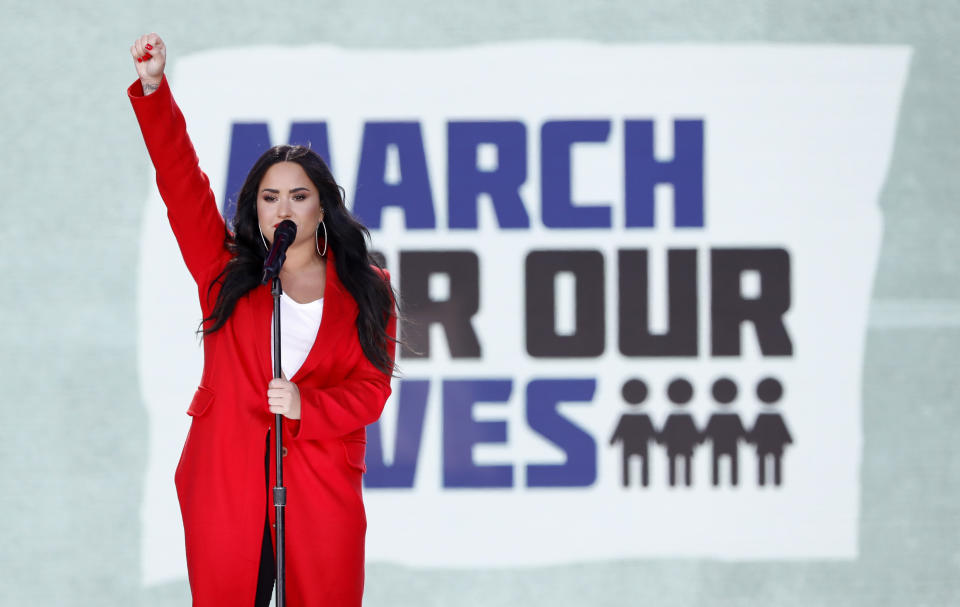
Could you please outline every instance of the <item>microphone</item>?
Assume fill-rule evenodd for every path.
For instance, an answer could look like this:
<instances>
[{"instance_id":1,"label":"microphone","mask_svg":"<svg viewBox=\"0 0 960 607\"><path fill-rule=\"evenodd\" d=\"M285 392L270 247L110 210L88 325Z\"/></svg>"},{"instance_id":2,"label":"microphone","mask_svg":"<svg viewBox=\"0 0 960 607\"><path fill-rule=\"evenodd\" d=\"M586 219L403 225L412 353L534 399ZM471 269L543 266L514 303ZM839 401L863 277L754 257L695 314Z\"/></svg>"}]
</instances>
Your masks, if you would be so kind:
<instances>
[{"instance_id":1,"label":"microphone","mask_svg":"<svg viewBox=\"0 0 960 607\"><path fill-rule=\"evenodd\" d=\"M286 251L295 238L297 229L296 225L293 221L288 219L281 222L275 229L272 245L270 250L264 262L261 284L265 284L271 279L278 275L285 260Z\"/></svg>"}]
</instances>

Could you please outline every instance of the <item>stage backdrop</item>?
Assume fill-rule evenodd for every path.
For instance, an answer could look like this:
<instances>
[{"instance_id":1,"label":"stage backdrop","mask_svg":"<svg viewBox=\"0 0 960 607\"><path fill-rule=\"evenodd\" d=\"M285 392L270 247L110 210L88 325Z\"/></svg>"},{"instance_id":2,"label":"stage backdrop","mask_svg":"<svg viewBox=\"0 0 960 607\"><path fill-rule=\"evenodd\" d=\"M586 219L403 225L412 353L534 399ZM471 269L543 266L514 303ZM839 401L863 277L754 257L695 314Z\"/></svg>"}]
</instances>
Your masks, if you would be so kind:
<instances>
[{"instance_id":1,"label":"stage backdrop","mask_svg":"<svg viewBox=\"0 0 960 607\"><path fill-rule=\"evenodd\" d=\"M960 205L960 126L954 109L960 94L960 6L944 3L837 0L650 1L408 2L133 3L110 0L97 6L62 2L5 3L0 22L0 120L2 205L4 440L0 441L1 605L188 605L189 593L173 475L190 419L184 412L201 375L196 292L175 248L125 89L136 77L127 48L139 34L156 30L169 45L169 79L225 217L252 161L272 143L307 143L329 160L403 299L401 372L380 422L368 428L365 487L368 522L366 606L796 606L960 605L960 451L955 448L960 412Z\"/></svg>"},{"instance_id":2,"label":"stage backdrop","mask_svg":"<svg viewBox=\"0 0 960 607\"><path fill-rule=\"evenodd\" d=\"M276 142L310 145L327 159L394 276L406 313L401 371L382 421L369 429L366 484L370 527L368 560L434 567L528 566L640 557L791 558L853 559L857 556L863 348L882 225L877 200L889 162L910 51L904 47L692 46L601 45L571 42L524 42L428 51L351 51L328 47L224 49L183 58L172 65L170 82L227 218L232 217L243 177L259 154ZM195 285L183 267L155 188L151 188L140 254L138 361L151 430L142 552L145 582L185 576L179 511L169 478L185 436L186 408L203 364L191 328L200 322ZM267 79L298 83L291 93L263 86Z\"/></svg>"}]
</instances>

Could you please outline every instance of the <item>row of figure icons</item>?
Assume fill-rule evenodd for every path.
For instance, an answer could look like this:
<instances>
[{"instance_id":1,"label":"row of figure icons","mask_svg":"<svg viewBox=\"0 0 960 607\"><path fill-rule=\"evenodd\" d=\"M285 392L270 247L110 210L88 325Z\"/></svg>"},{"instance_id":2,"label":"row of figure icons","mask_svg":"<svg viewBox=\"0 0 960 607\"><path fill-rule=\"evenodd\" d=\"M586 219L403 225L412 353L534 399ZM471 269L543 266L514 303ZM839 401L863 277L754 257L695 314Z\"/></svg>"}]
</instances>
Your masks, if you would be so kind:
<instances>
[{"instance_id":1,"label":"row of figure icons","mask_svg":"<svg viewBox=\"0 0 960 607\"><path fill-rule=\"evenodd\" d=\"M719 485L720 458L726 454L730 463L730 479L733 486L738 485L738 453L741 440L753 445L757 455L758 485L765 486L767 482L766 468L771 462L773 467L773 485L780 486L782 482L781 460L785 446L794 442L781 415L776 412L759 413L750 431L744 427L739 414L722 410L710 416L705 428L699 431L692 416L684 412L671 413L658 431L647 414L629 412L622 415L610 441L610 445L622 443L622 485L629 486L630 477L628 464L633 456L639 457L641 466L641 484L645 487L649 485L648 445L652 441L665 446L668 462L668 478L670 487L677 485L676 464L682 462L685 469L684 481L687 486L692 486L691 462L696 446L710 440L712 444L712 482L715 487ZM756 397L767 406L774 407L783 395L783 386L779 380L770 377L760 380L756 387ZM678 378L670 382L667 389L667 398L680 409L693 399L693 387L687 379ZM623 384L622 393L624 400L633 407L641 407L648 395L647 385L641 379L631 379ZM726 408L735 400L738 390L736 383L728 378L720 378L713 383L712 392L715 401Z\"/></svg>"}]
</instances>

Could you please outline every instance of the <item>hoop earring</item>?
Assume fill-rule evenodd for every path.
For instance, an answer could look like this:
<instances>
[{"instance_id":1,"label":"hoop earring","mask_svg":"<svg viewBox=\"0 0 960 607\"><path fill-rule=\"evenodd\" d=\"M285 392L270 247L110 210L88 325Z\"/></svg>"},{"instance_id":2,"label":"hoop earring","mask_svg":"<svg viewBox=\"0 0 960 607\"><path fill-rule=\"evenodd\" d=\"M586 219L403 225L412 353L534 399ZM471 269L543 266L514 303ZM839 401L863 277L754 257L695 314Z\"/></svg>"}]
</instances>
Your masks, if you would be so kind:
<instances>
[{"instance_id":1,"label":"hoop earring","mask_svg":"<svg viewBox=\"0 0 960 607\"><path fill-rule=\"evenodd\" d=\"M261 236L262 241L264 245L266 251L269 252L270 248L267 244L267 243L261 229L260 228L258 224L258 230Z\"/></svg>"},{"instance_id":2,"label":"hoop earring","mask_svg":"<svg viewBox=\"0 0 960 607\"><path fill-rule=\"evenodd\" d=\"M315 231L315 237L316 249L318 253L321 257L325 256L327 249L327 230L322 219L319 227L323 227L325 242L323 252L320 251L319 247L318 238L318 234L319 230Z\"/></svg>"}]
</instances>

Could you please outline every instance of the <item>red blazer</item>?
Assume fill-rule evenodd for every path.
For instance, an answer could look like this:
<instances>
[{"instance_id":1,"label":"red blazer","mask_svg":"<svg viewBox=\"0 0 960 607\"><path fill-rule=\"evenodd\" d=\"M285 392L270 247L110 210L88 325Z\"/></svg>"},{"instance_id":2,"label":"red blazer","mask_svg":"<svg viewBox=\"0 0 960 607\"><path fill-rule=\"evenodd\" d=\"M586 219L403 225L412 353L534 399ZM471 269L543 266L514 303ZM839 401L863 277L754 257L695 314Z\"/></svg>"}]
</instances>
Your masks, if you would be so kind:
<instances>
[{"instance_id":1,"label":"red blazer","mask_svg":"<svg viewBox=\"0 0 960 607\"><path fill-rule=\"evenodd\" d=\"M266 390L272 377L271 346L272 298L268 286L260 286L240 299L225 326L203 339L204 365L201 383L186 412L193 417L175 476L184 527L189 578L194 606L248 605L254 602L265 516L273 523L275 514L266 486L274 484L275 446L270 447L270 479L264 477L264 442L275 418L267 408ZM361 491L367 425L377 420L390 393L390 377L374 367L362 353L356 328L357 304L337 277L331 249L327 254L324 310L316 341L301 368L290 380L298 386L301 398L301 420L284 420L284 484L289 487L286 511L287 601L289 606L360 605L363 592L365 517ZM127 89L156 172L158 186L185 263L197 284L203 316L209 316L216 297L216 288L208 295L208 287L230 257L224 246L225 227L206 176L201 170L183 119L165 79L157 92L145 97L139 80ZM388 333L395 336L395 317L391 315Z\"/></svg>"}]
</instances>

